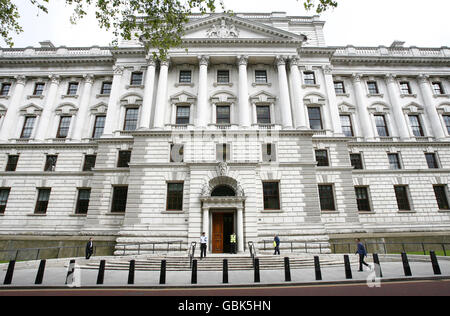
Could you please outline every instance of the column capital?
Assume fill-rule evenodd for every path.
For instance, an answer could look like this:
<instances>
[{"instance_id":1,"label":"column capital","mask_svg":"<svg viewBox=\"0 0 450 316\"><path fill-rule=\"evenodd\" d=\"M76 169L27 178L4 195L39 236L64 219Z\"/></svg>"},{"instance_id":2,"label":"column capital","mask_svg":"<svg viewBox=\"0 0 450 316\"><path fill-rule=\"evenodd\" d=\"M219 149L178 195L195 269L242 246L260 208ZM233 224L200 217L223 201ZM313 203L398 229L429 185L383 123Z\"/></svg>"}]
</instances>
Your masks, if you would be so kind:
<instances>
[{"instance_id":1,"label":"column capital","mask_svg":"<svg viewBox=\"0 0 450 316\"><path fill-rule=\"evenodd\" d=\"M113 67L113 71L114 75L121 75L119 76L123 75L124 69L124 68L125 67L121 66L114 65Z\"/></svg>"},{"instance_id":2,"label":"column capital","mask_svg":"<svg viewBox=\"0 0 450 316\"><path fill-rule=\"evenodd\" d=\"M209 56L201 55L203 56L198 56L199 61L199 65L202 66L208 66L209 64Z\"/></svg>"},{"instance_id":3,"label":"column capital","mask_svg":"<svg viewBox=\"0 0 450 316\"><path fill-rule=\"evenodd\" d=\"M276 56L275 62L277 66L285 66L287 61L287 58L284 56Z\"/></svg>"},{"instance_id":4,"label":"column capital","mask_svg":"<svg viewBox=\"0 0 450 316\"><path fill-rule=\"evenodd\" d=\"M291 67L296 66L300 66L300 58L297 56L293 56L289 57L289 63Z\"/></svg>"},{"instance_id":5,"label":"column capital","mask_svg":"<svg viewBox=\"0 0 450 316\"><path fill-rule=\"evenodd\" d=\"M160 60L160 67L164 67L162 66L169 67L170 65L170 58L165 59L167 60Z\"/></svg>"},{"instance_id":6,"label":"column capital","mask_svg":"<svg viewBox=\"0 0 450 316\"><path fill-rule=\"evenodd\" d=\"M84 75L83 76L83 77L85 81L85 83L92 84L93 84L94 80L94 78L95 78L93 74L86 74Z\"/></svg>"},{"instance_id":7,"label":"column capital","mask_svg":"<svg viewBox=\"0 0 450 316\"><path fill-rule=\"evenodd\" d=\"M25 85L26 83L27 78L26 77L25 75L18 75L13 78L15 79L17 84Z\"/></svg>"},{"instance_id":8,"label":"column capital","mask_svg":"<svg viewBox=\"0 0 450 316\"><path fill-rule=\"evenodd\" d=\"M59 75L49 75L50 80L52 84L54 84L59 85L61 81L61 76Z\"/></svg>"},{"instance_id":9,"label":"column capital","mask_svg":"<svg viewBox=\"0 0 450 316\"><path fill-rule=\"evenodd\" d=\"M417 77L418 81L421 83L427 83L429 79L429 75L421 74L420 73Z\"/></svg>"},{"instance_id":10,"label":"column capital","mask_svg":"<svg viewBox=\"0 0 450 316\"><path fill-rule=\"evenodd\" d=\"M154 57L152 56L150 56L146 58L147 66L152 67L156 67L157 62L156 61Z\"/></svg>"},{"instance_id":11,"label":"column capital","mask_svg":"<svg viewBox=\"0 0 450 316\"><path fill-rule=\"evenodd\" d=\"M242 55L237 57L238 59L238 63L239 67L240 65L244 65L246 66L248 65L248 61L249 57L246 55Z\"/></svg>"},{"instance_id":12,"label":"column capital","mask_svg":"<svg viewBox=\"0 0 450 316\"><path fill-rule=\"evenodd\" d=\"M385 75L385 78L386 82L390 83L394 83L396 79L397 75L390 73L389 73Z\"/></svg>"},{"instance_id":13,"label":"column capital","mask_svg":"<svg viewBox=\"0 0 450 316\"><path fill-rule=\"evenodd\" d=\"M354 73L351 75L353 83L360 83L362 79L362 74L356 73Z\"/></svg>"},{"instance_id":14,"label":"column capital","mask_svg":"<svg viewBox=\"0 0 450 316\"><path fill-rule=\"evenodd\" d=\"M324 65L323 67L322 65L322 69L325 75L332 75L334 67L331 65Z\"/></svg>"}]
</instances>

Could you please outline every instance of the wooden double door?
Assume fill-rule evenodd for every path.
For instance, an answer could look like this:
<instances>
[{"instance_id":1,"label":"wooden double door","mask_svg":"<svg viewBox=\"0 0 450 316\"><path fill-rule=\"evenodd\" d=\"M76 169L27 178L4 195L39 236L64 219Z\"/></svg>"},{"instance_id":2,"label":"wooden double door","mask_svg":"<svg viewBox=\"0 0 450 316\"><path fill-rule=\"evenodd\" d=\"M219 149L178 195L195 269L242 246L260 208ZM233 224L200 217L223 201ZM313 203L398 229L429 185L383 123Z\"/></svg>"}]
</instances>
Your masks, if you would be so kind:
<instances>
[{"instance_id":1,"label":"wooden double door","mask_svg":"<svg viewBox=\"0 0 450 316\"><path fill-rule=\"evenodd\" d=\"M235 227L234 222L235 212L212 212L212 253L231 253L232 251L230 240L230 236L235 232Z\"/></svg>"}]
</instances>

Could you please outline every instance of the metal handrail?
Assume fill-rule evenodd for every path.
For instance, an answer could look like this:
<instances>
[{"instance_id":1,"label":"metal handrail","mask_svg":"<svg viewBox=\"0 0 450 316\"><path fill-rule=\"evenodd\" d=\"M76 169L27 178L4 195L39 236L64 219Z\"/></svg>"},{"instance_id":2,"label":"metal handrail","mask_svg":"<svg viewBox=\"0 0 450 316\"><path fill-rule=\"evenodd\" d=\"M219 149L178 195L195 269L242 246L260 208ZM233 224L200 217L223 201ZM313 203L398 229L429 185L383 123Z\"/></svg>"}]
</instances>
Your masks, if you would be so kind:
<instances>
[{"instance_id":1,"label":"metal handrail","mask_svg":"<svg viewBox=\"0 0 450 316\"><path fill-rule=\"evenodd\" d=\"M251 241L249 241L248 244L248 246L251 258L252 258L253 265L254 267L256 255L256 249L253 242Z\"/></svg>"},{"instance_id":2,"label":"metal handrail","mask_svg":"<svg viewBox=\"0 0 450 316\"><path fill-rule=\"evenodd\" d=\"M142 254L141 253L141 248L144 248L144 246L151 246L153 255L155 252L155 245L167 245L167 247L165 250L168 252L176 250L171 249L170 250L170 246L174 244L179 244L179 248L175 251L182 251L182 247L183 241L178 240L180 241L159 242L138 243L136 244L126 244L122 245L123 249L123 255L125 255L126 250L133 250L137 246L138 255ZM116 244L116 248L118 247Z\"/></svg>"},{"instance_id":3,"label":"metal handrail","mask_svg":"<svg viewBox=\"0 0 450 316\"><path fill-rule=\"evenodd\" d=\"M190 268L192 268L192 262L195 255L196 243L197 242L191 242L191 245L189 249L189 256L190 264Z\"/></svg>"}]
</instances>

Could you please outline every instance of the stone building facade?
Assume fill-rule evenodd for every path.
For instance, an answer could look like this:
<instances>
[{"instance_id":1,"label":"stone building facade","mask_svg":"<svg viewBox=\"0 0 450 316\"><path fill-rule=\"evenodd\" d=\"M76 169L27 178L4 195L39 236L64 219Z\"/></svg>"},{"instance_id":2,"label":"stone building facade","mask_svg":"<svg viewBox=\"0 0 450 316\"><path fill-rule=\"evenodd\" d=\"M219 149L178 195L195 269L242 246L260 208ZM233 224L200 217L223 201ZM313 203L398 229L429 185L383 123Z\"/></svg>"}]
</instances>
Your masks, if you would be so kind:
<instances>
[{"instance_id":1,"label":"stone building facade","mask_svg":"<svg viewBox=\"0 0 450 316\"><path fill-rule=\"evenodd\" d=\"M116 242L118 246L165 241L183 241L184 248L204 231L210 238L209 251L219 253L229 251L228 235L236 232L239 252L245 251L250 240L260 246L277 234L285 241L294 241L299 249L306 242L312 247L329 248L329 241L355 237L378 238L448 238L450 227L448 192L450 164L450 48L406 47L399 41L388 47L331 47L324 44L323 23L318 17L292 17L282 13L229 15L224 14L194 15L185 28L184 47L170 50L168 60L153 59L153 50L147 51L139 40L123 41L118 48L98 47L55 47L49 42L42 42L40 48L0 49L0 234L4 240L59 240L85 240L88 236Z\"/></svg>"}]
</instances>

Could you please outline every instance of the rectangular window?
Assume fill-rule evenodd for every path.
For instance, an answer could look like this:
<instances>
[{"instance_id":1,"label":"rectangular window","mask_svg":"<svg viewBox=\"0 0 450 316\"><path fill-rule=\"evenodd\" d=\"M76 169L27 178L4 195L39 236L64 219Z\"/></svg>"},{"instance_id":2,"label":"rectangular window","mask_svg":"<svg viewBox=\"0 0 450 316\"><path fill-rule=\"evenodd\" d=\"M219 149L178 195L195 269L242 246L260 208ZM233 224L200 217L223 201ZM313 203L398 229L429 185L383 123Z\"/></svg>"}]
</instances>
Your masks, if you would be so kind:
<instances>
[{"instance_id":1,"label":"rectangular window","mask_svg":"<svg viewBox=\"0 0 450 316\"><path fill-rule=\"evenodd\" d=\"M262 144L262 161L265 162L272 162L276 161L276 149L275 144Z\"/></svg>"},{"instance_id":2,"label":"rectangular window","mask_svg":"<svg viewBox=\"0 0 450 316\"><path fill-rule=\"evenodd\" d=\"M340 115L341 124L343 132L346 137L353 137L354 135L352 124L351 117L350 115Z\"/></svg>"},{"instance_id":3,"label":"rectangular window","mask_svg":"<svg viewBox=\"0 0 450 316\"><path fill-rule=\"evenodd\" d=\"M390 153L392 154L388 154L389 165L391 170L395 170L402 169L401 165L400 160L399 154L395 153Z\"/></svg>"},{"instance_id":4,"label":"rectangular window","mask_svg":"<svg viewBox=\"0 0 450 316\"><path fill-rule=\"evenodd\" d=\"M91 189L78 189L78 196L77 203L76 207L75 214L87 214L88 212L90 197Z\"/></svg>"},{"instance_id":5,"label":"rectangular window","mask_svg":"<svg viewBox=\"0 0 450 316\"><path fill-rule=\"evenodd\" d=\"M271 124L270 106L256 106L257 122L257 124Z\"/></svg>"},{"instance_id":6,"label":"rectangular window","mask_svg":"<svg viewBox=\"0 0 450 316\"><path fill-rule=\"evenodd\" d=\"M279 186L279 182L263 182L263 193L264 209L267 210L280 210L280 203Z\"/></svg>"},{"instance_id":7,"label":"rectangular window","mask_svg":"<svg viewBox=\"0 0 450 316\"><path fill-rule=\"evenodd\" d=\"M95 118L95 122L94 127L93 134L92 138L96 139L100 138L103 134L104 128L105 126L106 116L102 115L97 115Z\"/></svg>"},{"instance_id":8,"label":"rectangular window","mask_svg":"<svg viewBox=\"0 0 450 316\"><path fill-rule=\"evenodd\" d=\"M137 127L138 121L139 109L137 108L127 108L126 110L124 126L124 130L127 131L135 131Z\"/></svg>"},{"instance_id":9,"label":"rectangular window","mask_svg":"<svg viewBox=\"0 0 450 316\"><path fill-rule=\"evenodd\" d=\"M384 115L374 115L376 128L377 130L378 136L383 137L387 137L389 136L389 132L387 127L386 120Z\"/></svg>"},{"instance_id":10,"label":"rectangular window","mask_svg":"<svg viewBox=\"0 0 450 316\"><path fill-rule=\"evenodd\" d=\"M420 119L418 115L409 115L409 118L412 131L414 136L419 137L423 137L424 135L423 129L421 124Z\"/></svg>"},{"instance_id":11,"label":"rectangular window","mask_svg":"<svg viewBox=\"0 0 450 316\"><path fill-rule=\"evenodd\" d=\"M222 162L226 162L230 160L230 145L228 144L216 144L216 157L217 161Z\"/></svg>"},{"instance_id":12,"label":"rectangular window","mask_svg":"<svg viewBox=\"0 0 450 316\"><path fill-rule=\"evenodd\" d=\"M33 94L35 96L41 96L43 93L45 85L45 83L36 83L35 86Z\"/></svg>"},{"instance_id":13,"label":"rectangular window","mask_svg":"<svg viewBox=\"0 0 450 316\"><path fill-rule=\"evenodd\" d=\"M315 85L316 83L315 75L314 72L303 72L304 78L304 84L307 85Z\"/></svg>"},{"instance_id":14,"label":"rectangular window","mask_svg":"<svg viewBox=\"0 0 450 316\"><path fill-rule=\"evenodd\" d=\"M16 171L17 163L18 165L19 155L8 155L8 159L5 171L10 172Z\"/></svg>"},{"instance_id":15,"label":"rectangular window","mask_svg":"<svg viewBox=\"0 0 450 316\"><path fill-rule=\"evenodd\" d=\"M179 83L191 83L192 81L192 71L190 70L182 70L181 72L180 70Z\"/></svg>"},{"instance_id":16,"label":"rectangular window","mask_svg":"<svg viewBox=\"0 0 450 316\"><path fill-rule=\"evenodd\" d=\"M260 83L264 84L268 82L267 70L255 70L255 81L256 83Z\"/></svg>"},{"instance_id":17,"label":"rectangular window","mask_svg":"<svg viewBox=\"0 0 450 316\"><path fill-rule=\"evenodd\" d=\"M450 135L450 115L444 115L443 117L447 130L447 134Z\"/></svg>"},{"instance_id":18,"label":"rectangular window","mask_svg":"<svg viewBox=\"0 0 450 316\"><path fill-rule=\"evenodd\" d=\"M51 189L41 188L42 189L38 189L38 196L35 208L35 214L46 214L47 208L48 206Z\"/></svg>"},{"instance_id":19,"label":"rectangular window","mask_svg":"<svg viewBox=\"0 0 450 316\"><path fill-rule=\"evenodd\" d=\"M357 170L362 170L363 168L362 155L358 153L359 154L350 154L350 159L352 167Z\"/></svg>"},{"instance_id":20,"label":"rectangular window","mask_svg":"<svg viewBox=\"0 0 450 316\"><path fill-rule=\"evenodd\" d=\"M355 187L355 191L358 208L359 211L363 211L370 212L371 210L369 198L368 189L367 187Z\"/></svg>"},{"instance_id":21,"label":"rectangular window","mask_svg":"<svg viewBox=\"0 0 450 316\"><path fill-rule=\"evenodd\" d=\"M230 81L230 74L229 70L218 70L217 73L217 83L228 84Z\"/></svg>"},{"instance_id":22,"label":"rectangular window","mask_svg":"<svg viewBox=\"0 0 450 316\"><path fill-rule=\"evenodd\" d=\"M321 109L318 107L308 107L308 113L310 125L310 128L313 130L322 130L323 128L322 120L321 115Z\"/></svg>"},{"instance_id":23,"label":"rectangular window","mask_svg":"<svg viewBox=\"0 0 450 316\"><path fill-rule=\"evenodd\" d=\"M425 153L425 155L427 163L429 169L438 169L439 167L438 161L435 153Z\"/></svg>"},{"instance_id":24,"label":"rectangular window","mask_svg":"<svg viewBox=\"0 0 450 316\"><path fill-rule=\"evenodd\" d=\"M441 82L433 82L432 85L434 93L434 94L439 95L445 94L444 93L443 87Z\"/></svg>"},{"instance_id":25,"label":"rectangular window","mask_svg":"<svg viewBox=\"0 0 450 316\"><path fill-rule=\"evenodd\" d=\"M56 155L47 155L46 157L46 161L44 169L44 171L49 172L51 172L55 171L57 160L58 156Z\"/></svg>"},{"instance_id":26,"label":"rectangular window","mask_svg":"<svg viewBox=\"0 0 450 316\"><path fill-rule=\"evenodd\" d=\"M72 116L61 116L57 134L56 137L59 138L67 138L70 126Z\"/></svg>"},{"instance_id":27,"label":"rectangular window","mask_svg":"<svg viewBox=\"0 0 450 316\"><path fill-rule=\"evenodd\" d=\"M127 199L128 190L128 186L117 186L113 187L113 197L112 202L111 213L125 213L126 209Z\"/></svg>"},{"instance_id":28,"label":"rectangular window","mask_svg":"<svg viewBox=\"0 0 450 316\"><path fill-rule=\"evenodd\" d=\"M112 82L104 82L102 83L101 94L104 95L110 95L111 93L112 86Z\"/></svg>"},{"instance_id":29,"label":"rectangular window","mask_svg":"<svg viewBox=\"0 0 450 316\"><path fill-rule=\"evenodd\" d=\"M24 124L21 135L21 138L26 139L30 138L34 127L36 117L32 116L26 116L25 119Z\"/></svg>"},{"instance_id":30,"label":"rectangular window","mask_svg":"<svg viewBox=\"0 0 450 316\"><path fill-rule=\"evenodd\" d=\"M177 106L176 119L176 124L179 125L188 125L190 122L190 107L188 106Z\"/></svg>"},{"instance_id":31,"label":"rectangular window","mask_svg":"<svg viewBox=\"0 0 450 316\"><path fill-rule=\"evenodd\" d=\"M326 150L315 150L315 155L318 167L325 167L329 166L328 151Z\"/></svg>"},{"instance_id":32,"label":"rectangular window","mask_svg":"<svg viewBox=\"0 0 450 316\"><path fill-rule=\"evenodd\" d=\"M130 85L142 85L143 77L143 73L141 72L133 72L131 75L131 80Z\"/></svg>"},{"instance_id":33,"label":"rectangular window","mask_svg":"<svg viewBox=\"0 0 450 316\"><path fill-rule=\"evenodd\" d=\"M180 163L184 162L184 146L181 144L171 144L170 150L170 162L175 162Z\"/></svg>"},{"instance_id":34,"label":"rectangular window","mask_svg":"<svg viewBox=\"0 0 450 316\"><path fill-rule=\"evenodd\" d=\"M121 168L129 168L129 164L131 159L131 151L127 151L129 150L125 151L119 151L117 168L118 167Z\"/></svg>"},{"instance_id":35,"label":"rectangular window","mask_svg":"<svg viewBox=\"0 0 450 316\"><path fill-rule=\"evenodd\" d=\"M448 200L447 187L446 185L435 185L433 186L437 202L440 210L449 210L450 208Z\"/></svg>"},{"instance_id":36,"label":"rectangular window","mask_svg":"<svg viewBox=\"0 0 450 316\"><path fill-rule=\"evenodd\" d=\"M377 82L374 81L371 81L367 82L367 83L369 94L373 95L378 94L379 94L379 90L378 87Z\"/></svg>"},{"instance_id":37,"label":"rectangular window","mask_svg":"<svg viewBox=\"0 0 450 316\"><path fill-rule=\"evenodd\" d=\"M400 82L400 90L402 95L408 95L412 94L411 87L410 88L410 83L408 82Z\"/></svg>"},{"instance_id":38,"label":"rectangular window","mask_svg":"<svg viewBox=\"0 0 450 316\"><path fill-rule=\"evenodd\" d=\"M341 94L345 94L345 89L344 82L340 81L335 81L334 84L335 92L337 95Z\"/></svg>"},{"instance_id":39,"label":"rectangular window","mask_svg":"<svg viewBox=\"0 0 450 316\"><path fill-rule=\"evenodd\" d=\"M6 209L6 207L10 192L10 188L1 188L0 191L0 214L4 214Z\"/></svg>"},{"instance_id":40,"label":"rectangular window","mask_svg":"<svg viewBox=\"0 0 450 316\"><path fill-rule=\"evenodd\" d=\"M394 188L398 207L399 211L410 211L411 209L409 199L408 191L408 187L406 186L395 186Z\"/></svg>"},{"instance_id":41,"label":"rectangular window","mask_svg":"<svg viewBox=\"0 0 450 316\"><path fill-rule=\"evenodd\" d=\"M230 124L231 120L230 119L230 106L216 106L216 124Z\"/></svg>"},{"instance_id":42,"label":"rectangular window","mask_svg":"<svg viewBox=\"0 0 450 316\"><path fill-rule=\"evenodd\" d=\"M80 85L76 82L70 82L68 86L67 95L76 95L78 90L78 85Z\"/></svg>"},{"instance_id":43,"label":"rectangular window","mask_svg":"<svg viewBox=\"0 0 450 316\"><path fill-rule=\"evenodd\" d=\"M97 155L85 155L84 163L83 167L83 171L93 171L91 170L95 167L96 159Z\"/></svg>"},{"instance_id":44,"label":"rectangular window","mask_svg":"<svg viewBox=\"0 0 450 316\"><path fill-rule=\"evenodd\" d=\"M321 210L324 211L336 211L334 199L333 186L331 185L319 185L318 187L319 191L319 195Z\"/></svg>"},{"instance_id":45,"label":"rectangular window","mask_svg":"<svg viewBox=\"0 0 450 316\"><path fill-rule=\"evenodd\" d=\"M169 211L182 211L183 209L183 190L184 184L182 183L168 183L167 186L167 197L166 210Z\"/></svg>"},{"instance_id":46,"label":"rectangular window","mask_svg":"<svg viewBox=\"0 0 450 316\"><path fill-rule=\"evenodd\" d=\"M8 96L10 91L11 85L10 83L4 83L1 85L0 94L2 96Z\"/></svg>"}]
</instances>

